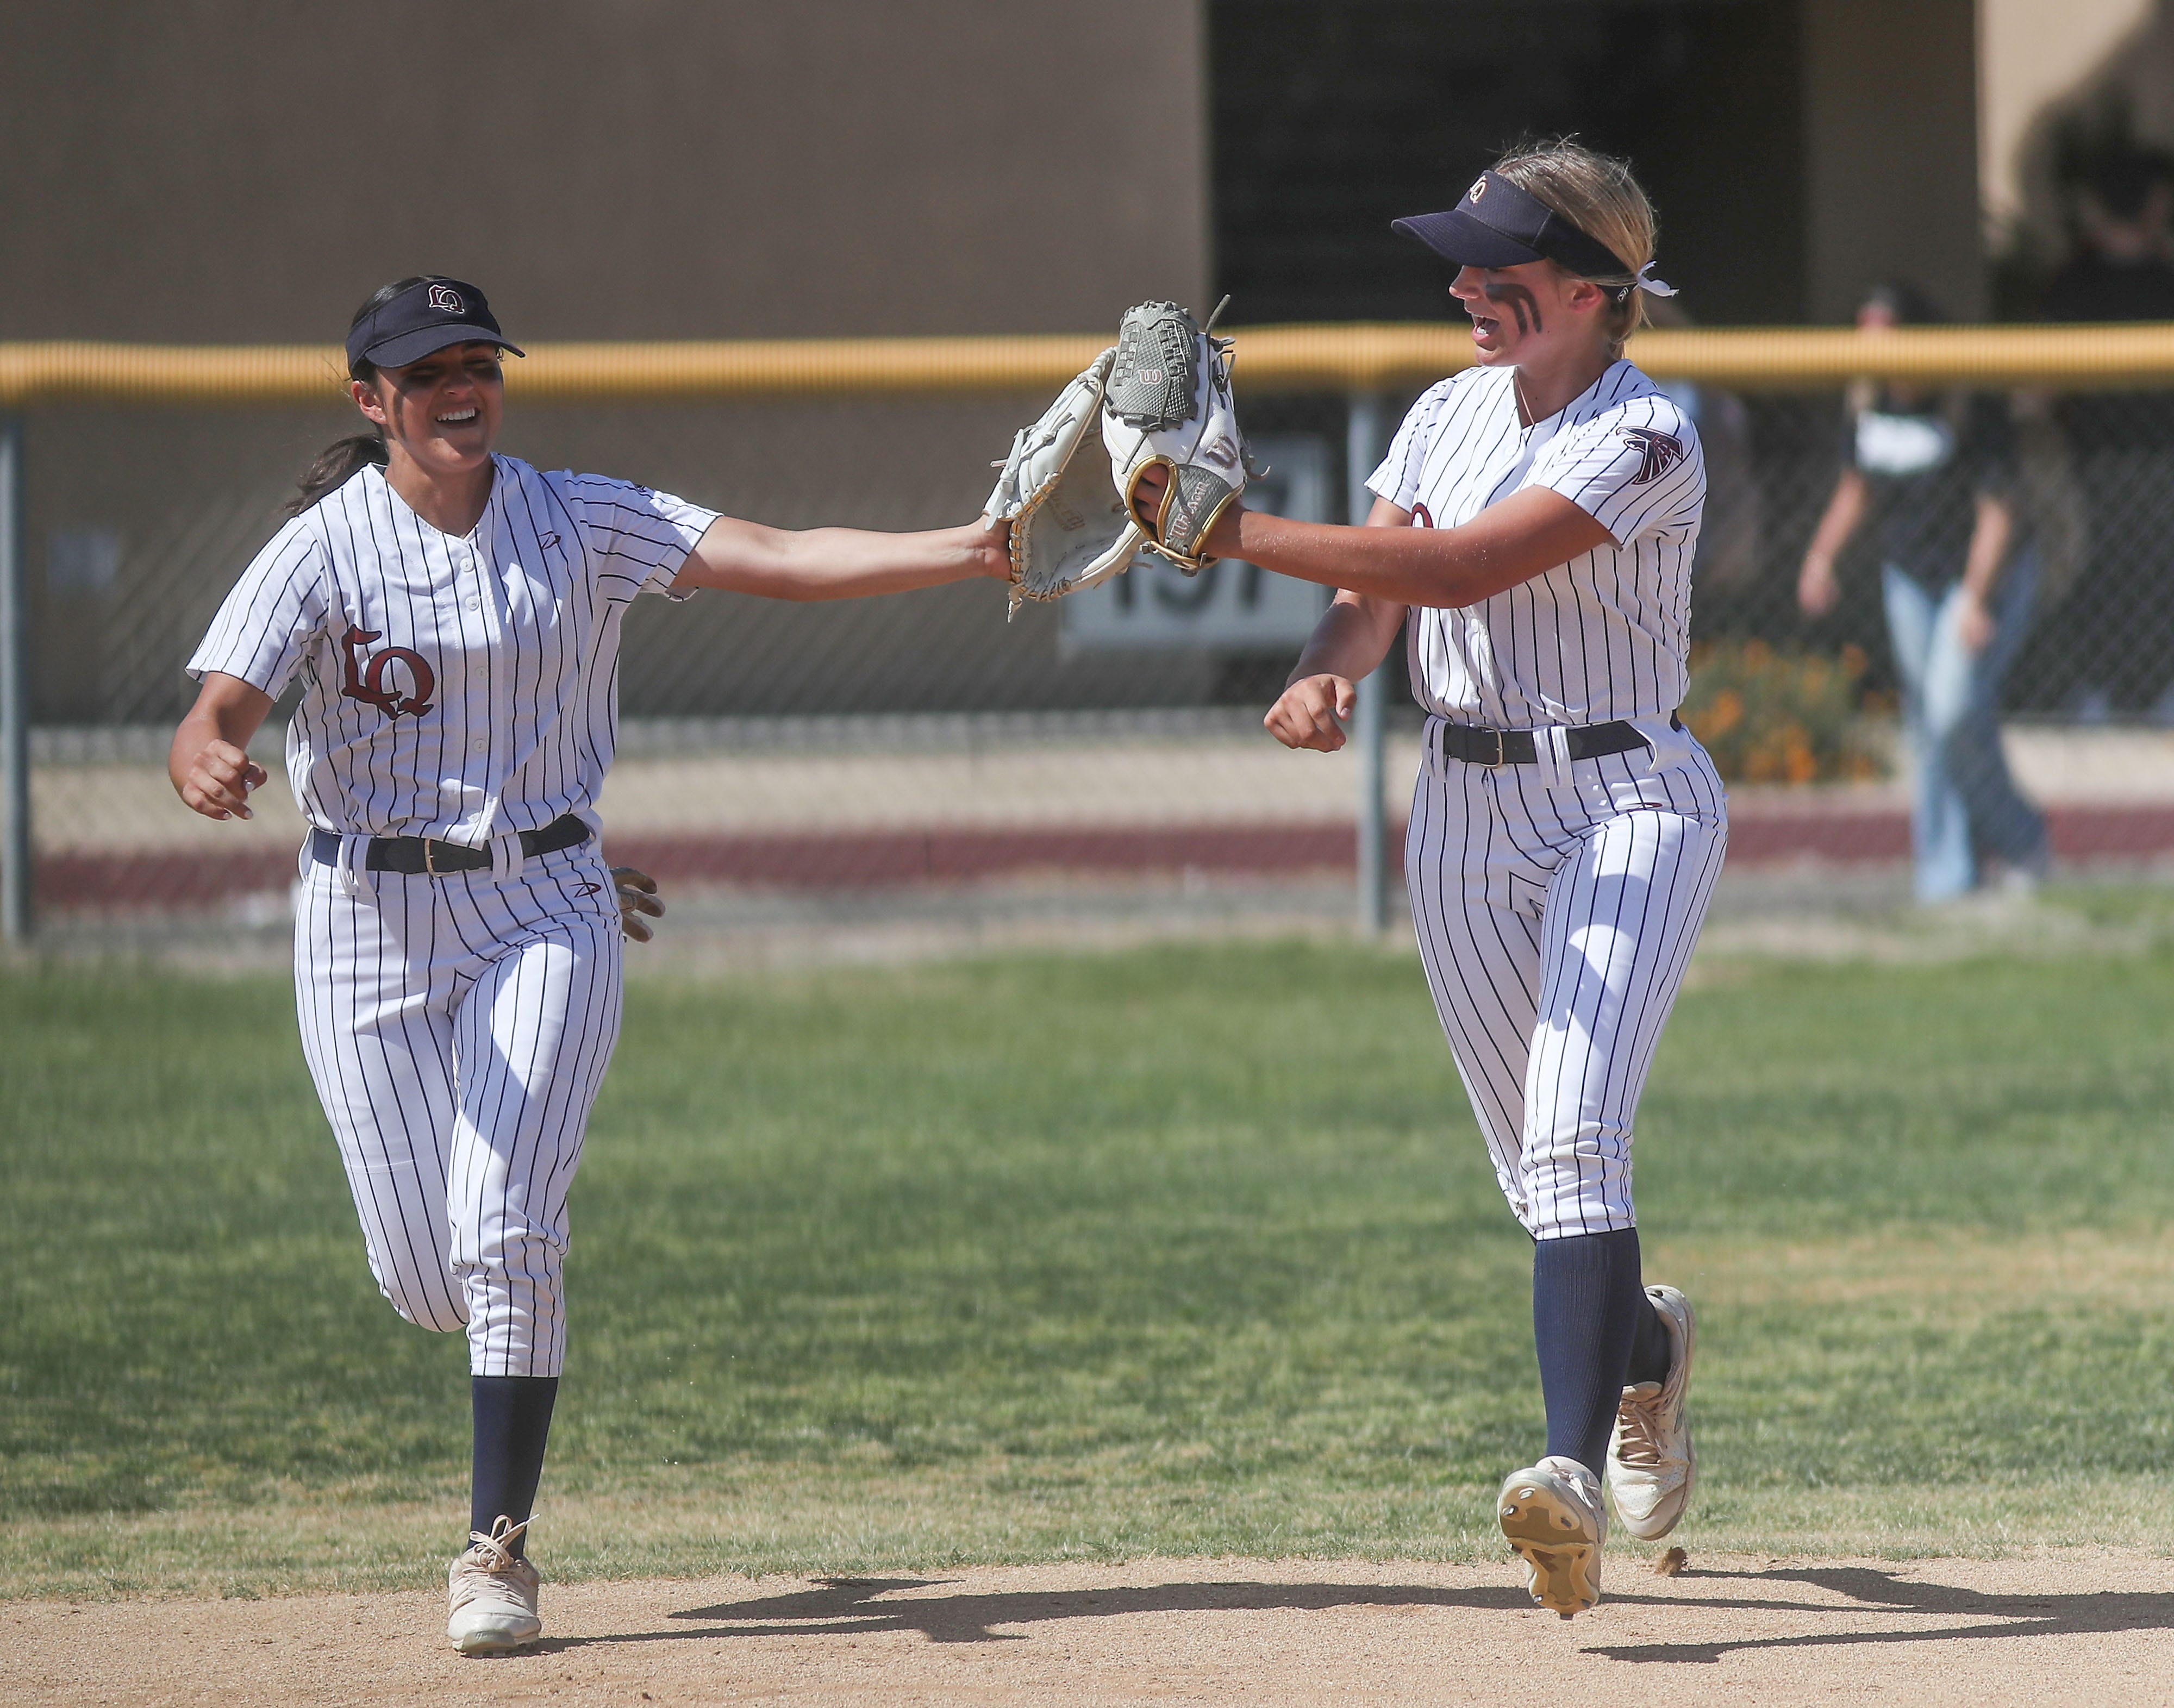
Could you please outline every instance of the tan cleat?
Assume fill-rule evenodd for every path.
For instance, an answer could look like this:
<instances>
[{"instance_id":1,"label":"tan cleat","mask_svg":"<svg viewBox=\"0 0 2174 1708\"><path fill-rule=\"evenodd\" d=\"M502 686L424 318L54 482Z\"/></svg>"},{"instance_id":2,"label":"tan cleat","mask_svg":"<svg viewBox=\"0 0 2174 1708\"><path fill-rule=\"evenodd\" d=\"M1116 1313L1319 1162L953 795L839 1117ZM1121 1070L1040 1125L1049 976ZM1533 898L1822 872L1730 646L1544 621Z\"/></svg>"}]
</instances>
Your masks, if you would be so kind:
<instances>
[{"instance_id":1,"label":"tan cleat","mask_svg":"<svg viewBox=\"0 0 2174 1708\"><path fill-rule=\"evenodd\" d=\"M1566 1619L1596 1605L1600 1598L1601 1559L1608 1522L1598 1483L1583 1465L1562 1456L1549 1456L1506 1479L1497 1500L1497 1513L1503 1535L1526 1565L1528 1592L1536 1602Z\"/></svg>"},{"instance_id":2,"label":"tan cleat","mask_svg":"<svg viewBox=\"0 0 2174 1708\"><path fill-rule=\"evenodd\" d=\"M1695 1319L1687 1299L1674 1288L1656 1285L1644 1289L1670 1335L1672 1357L1666 1381L1635 1384L1624 1388L1609 1451L1604 1478L1620 1522L1632 1536L1646 1542L1668 1535L1683 1516L1694 1480L1695 1460L1685 1400L1695 1345Z\"/></svg>"},{"instance_id":3,"label":"tan cleat","mask_svg":"<svg viewBox=\"0 0 2174 1708\"><path fill-rule=\"evenodd\" d=\"M538 1607L541 1576L533 1565L509 1550L533 1518L515 1524L500 1515L489 1534L472 1531L469 1548L453 1562L449 1573L448 1639L462 1655L500 1654L535 1642L542 1634Z\"/></svg>"}]
</instances>

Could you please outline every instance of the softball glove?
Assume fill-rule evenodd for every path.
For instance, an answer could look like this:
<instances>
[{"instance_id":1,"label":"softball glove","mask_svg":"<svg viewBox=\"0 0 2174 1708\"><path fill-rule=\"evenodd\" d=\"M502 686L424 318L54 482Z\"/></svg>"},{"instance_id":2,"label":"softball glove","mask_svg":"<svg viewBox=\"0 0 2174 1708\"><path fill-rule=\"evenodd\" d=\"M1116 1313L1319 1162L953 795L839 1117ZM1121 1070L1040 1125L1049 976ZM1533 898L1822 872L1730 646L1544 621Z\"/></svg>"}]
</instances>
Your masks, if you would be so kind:
<instances>
[{"instance_id":1,"label":"softball glove","mask_svg":"<svg viewBox=\"0 0 2174 1708\"><path fill-rule=\"evenodd\" d=\"M1063 389L1037 421L1019 431L983 512L989 526L1010 522L1011 612L1025 599L1052 600L1095 585L1124 569L1145 543L1145 532L1132 517L1117 491L1113 471L1098 427L1104 393L1116 350L1106 349Z\"/></svg>"},{"instance_id":2,"label":"softball glove","mask_svg":"<svg viewBox=\"0 0 2174 1708\"><path fill-rule=\"evenodd\" d=\"M1156 465L1169 470L1169 483L1148 530L1149 548L1191 575L1208 561L1198 548L1226 508L1244 491L1251 457L1238 426L1230 383L1230 340L1214 338L1176 303L1147 302L1128 310L1123 316L1104 406L1102 433L1123 505L1132 514L1139 478Z\"/></svg>"}]
</instances>

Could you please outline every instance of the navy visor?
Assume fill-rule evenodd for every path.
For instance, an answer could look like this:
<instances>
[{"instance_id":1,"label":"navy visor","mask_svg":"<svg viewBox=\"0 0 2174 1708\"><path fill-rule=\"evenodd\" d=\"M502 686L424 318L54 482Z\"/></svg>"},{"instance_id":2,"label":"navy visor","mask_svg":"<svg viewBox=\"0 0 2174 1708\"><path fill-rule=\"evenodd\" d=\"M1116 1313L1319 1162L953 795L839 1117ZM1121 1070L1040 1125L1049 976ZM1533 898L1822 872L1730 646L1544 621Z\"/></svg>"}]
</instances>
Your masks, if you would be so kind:
<instances>
[{"instance_id":1,"label":"navy visor","mask_svg":"<svg viewBox=\"0 0 2174 1708\"><path fill-rule=\"evenodd\" d=\"M506 340L482 292L470 284L448 278L422 280L379 305L351 330L345 346L349 364L363 359L381 368L398 368L446 347L469 343L489 343L517 357L526 354Z\"/></svg>"},{"instance_id":2,"label":"navy visor","mask_svg":"<svg viewBox=\"0 0 2174 1708\"><path fill-rule=\"evenodd\" d=\"M1392 229L1414 238L1452 265L1500 268L1551 259L1580 277L1596 278L1630 274L1632 271L1611 250L1514 185L1490 170L1483 172L1454 209L1396 219Z\"/></svg>"}]
</instances>

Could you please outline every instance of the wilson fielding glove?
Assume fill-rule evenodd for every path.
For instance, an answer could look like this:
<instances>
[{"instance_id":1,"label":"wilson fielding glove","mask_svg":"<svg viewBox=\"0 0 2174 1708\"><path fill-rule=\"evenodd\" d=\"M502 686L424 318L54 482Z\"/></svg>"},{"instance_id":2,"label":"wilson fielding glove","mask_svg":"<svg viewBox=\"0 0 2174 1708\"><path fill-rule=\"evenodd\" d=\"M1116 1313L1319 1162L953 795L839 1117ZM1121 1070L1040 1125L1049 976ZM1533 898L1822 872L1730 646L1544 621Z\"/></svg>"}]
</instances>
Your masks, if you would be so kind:
<instances>
[{"instance_id":1,"label":"wilson fielding glove","mask_svg":"<svg viewBox=\"0 0 2174 1708\"><path fill-rule=\"evenodd\" d=\"M1103 405L1102 434L1122 500L1129 516L1140 475L1151 467L1167 468L1170 482L1148 533L1148 546L1190 575L1207 560L1198 549L1217 520L1244 489L1251 459L1238 426L1230 391L1229 341L1214 338L1173 302L1146 302L1126 311Z\"/></svg>"},{"instance_id":2,"label":"wilson fielding glove","mask_svg":"<svg viewBox=\"0 0 2174 1708\"><path fill-rule=\"evenodd\" d=\"M1145 533L1121 500L1099 424L1106 387L1117 349L1106 349L1063 389L1036 422L1019 430L983 512L989 525L1010 522L1011 613L1025 599L1052 600L1096 584L1125 568L1146 542Z\"/></svg>"}]
</instances>

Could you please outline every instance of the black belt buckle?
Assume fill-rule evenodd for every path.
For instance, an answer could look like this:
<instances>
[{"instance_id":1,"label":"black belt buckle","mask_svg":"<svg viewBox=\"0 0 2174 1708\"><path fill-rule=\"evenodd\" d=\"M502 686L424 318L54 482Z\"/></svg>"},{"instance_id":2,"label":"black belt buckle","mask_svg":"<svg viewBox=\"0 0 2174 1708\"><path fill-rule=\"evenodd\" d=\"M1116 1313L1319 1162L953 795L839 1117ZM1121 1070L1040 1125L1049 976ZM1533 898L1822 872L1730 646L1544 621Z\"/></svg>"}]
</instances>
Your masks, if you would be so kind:
<instances>
[{"instance_id":1,"label":"black belt buckle","mask_svg":"<svg viewBox=\"0 0 2174 1708\"><path fill-rule=\"evenodd\" d=\"M1438 743L1442 757L1487 769L1498 769L1511 763L1505 732L1498 730L1444 722L1441 726ZM1482 756L1482 742L1490 738L1494 743L1492 758Z\"/></svg>"}]
</instances>

